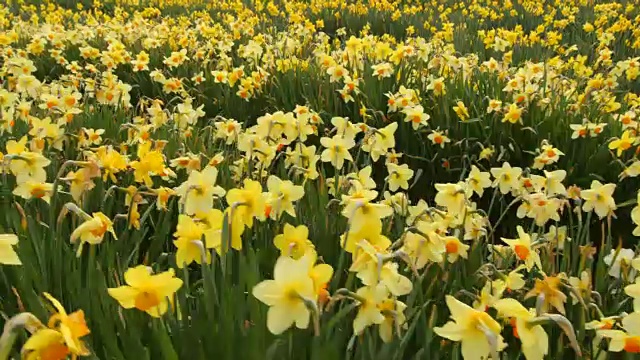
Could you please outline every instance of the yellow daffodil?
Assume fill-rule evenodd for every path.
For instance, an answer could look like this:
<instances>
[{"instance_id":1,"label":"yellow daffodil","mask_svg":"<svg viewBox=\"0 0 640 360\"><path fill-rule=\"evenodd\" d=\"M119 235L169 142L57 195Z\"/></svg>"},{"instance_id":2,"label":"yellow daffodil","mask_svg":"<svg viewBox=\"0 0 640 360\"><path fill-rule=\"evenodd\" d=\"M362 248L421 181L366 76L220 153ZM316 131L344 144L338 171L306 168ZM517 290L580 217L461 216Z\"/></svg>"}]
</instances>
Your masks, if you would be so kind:
<instances>
[{"instance_id":1,"label":"yellow daffodil","mask_svg":"<svg viewBox=\"0 0 640 360\"><path fill-rule=\"evenodd\" d=\"M14 195L19 196L25 199L41 199L47 203L51 202L50 201L50 197L54 189L53 184L38 181L34 178L27 176L19 176L17 180L17 185L13 192Z\"/></svg>"},{"instance_id":2,"label":"yellow daffodil","mask_svg":"<svg viewBox=\"0 0 640 360\"><path fill-rule=\"evenodd\" d=\"M452 321L447 322L443 327L434 327L434 332L438 335L452 341L461 342L461 349L462 355L465 360L478 359L486 359L491 353L493 357L506 346L500 333L501 329L501 325L487 313L483 311L479 311L472 308L456 299L450 295L446 295L446 303L450 311Z\"/></svg>"},{"instance_id":3,"label":"yellow daffodil","mask_svg":"<svg viewBox=\"0 0 640 360\"><path fill-rule=\"evenodd\" d=\"M517 104L513 103L506 108L506 111L504 116L502 120L502 122L508 122L512 124L518 123L518 122L522 123L522 113L523 109L519 107L518 106Z\"/></svg>"},{"instance_id":4,"label":"yellow daffodil","mask_svg":"<svg viewBox=\"0 0 640 360\"><path fill-rule=\"evenodd\" d=\"M411 123L413 129L416 130L421 126L427 126L430 118L428 114L424 113L424 109L421 105L417 105L417 106L406 108L402 111L405 113L405 117L404 121Z\"/></svg>"},{"instance_id":5,"label":"yellow daffodil","mask_svg":"<svg viewBox=\"0 0 640 360\"><path fill-rule=\"evenodd\" d=\"M18 177L25 178L31 178L33 182L44 183L46 180L46 173L45 168L52 162L40 153L24 151L16 155L19 157L10 160L9 167L12 173Z\"/></svg>"},{"instance_id":6,"label":"yellow daffodil","mask_svg":"<svg viewBox=\"0 0 640 360\"><path fill-rule=\"evenodd\" d=\"M84 342L80 339L91 332L86 323L83 310L78 310L68 315L61 303L48 293L42 294L52 303L56 311L50 318L48 324L48 328L57 331L62 337L63 341L62 345L67 348L69 353L75 355L86 356L90 354ZM50 345L55 342L54 340L58 335L49 332L38 335L43 339L36 338L32 343L34 348L39 348L41 344L36 343L41 341ZM49 350L55 352L64 352L60 345L55 346Z\"/></svg>"},{"instance_id":7,"label":"yellow daffodil","mask_svg":"<svg viewBox=\"0 0 640 360\"><path fill-rule=\"evenodd\" d=\"M351 231L341 236L340 241L341 246L348 252L352 253L356 252L358 244L363 240L366 241L378 249L385 249L392 244L391 242L387 237L382 234L382 223L376 219L369 219L356 231Z\"/></svg>"},{"instance_id":8,"label":"yellow daffodil","mask_svg":"<svg viewBox=\"0 0 640 360\"><path fill-rule=\"evenodd\" d=\"M469 193L469 189L467 189L465 183L460 182L456 184L451 183L445 184L435 184L435 187L438 192L435 197L435 201L437 205L444 207L450 212L455 213L462 213L465 208L465 206Z\"/></svg>"},{"instance_id":9,"label":"yellow daffodil","mask_svg":"<svg viewBox=\"0 0 640 360\"><path fill-rule=\"evenodd\" d=\"M459 257L461 257L466 260L468 256L467 251L469 250L470 246L463 243L456 237L452 236L446 236L441 240L445 243L445 247L447 255L447 259L451 264L457 261Z\"/></svg>"},{"instance_id":10,"label":"yellow daffodil","mask_svg":"<svg viewBox=\"0 0 640 360\"><path fill-rule=\"evenodd\" d=\"M274 279L262 281L253 288L252 293L258 300L269 306L267 317L267 326L270 332L277 335L283 333L295 323L296 327L306 329L309 325L311 313L309 309L317 300L317 295L314 289L314 282L309 273L308 261L303 258L296 260L287 256L278 258L274 270Z\"/></svg>"},{"instance_id":11,"label":"yellow daffodil","mask_svg":"<svg viewBox=\"0 0 640 360\"><path fill-rule=\"evenodd\" d=\"M138 160L130 162L130 165L134 170L135 181L139 183L143 183L148 187L152 187L153 185L152 175L157 175L163 172L165 164L163 155L158 150L151 150L152 141L146 141L140 144L139 144L137 152Z\"/></svg>"},{"instance_id":12,"label":"yellow daffodil","mask_svg":"<svg viewBox=\"0 0 640 360\"><path fill-rule=\"evenodd\" d=\"M361 148L364 151L369 153L375 163L380 157L386 155L390 149L394 148L396 143L394 135L398 127L398 122L393 122L383 128L375 130L373 136L367 136L363 139L364 143Z\"/></svg>"},{"instance_id":13,"label":"yellow daffodil","mask_svg":"<svg viewBox=\"0 0 640 360\"><path fill-rule=\"evenodd\" d=\"M628 295L633 298L633 306L635 311L640 311L640 278L637 278L634 284L628 285L624 288L624 292Z\"/></svg>"},{"instance_id":14,"label":"yellow daffodil","mask_svg":"<svg viewBox=\"0 0 640 360\"><path fill-rule=\"evenodd\" d=\"M353 181L357 181L361 187L368 190L376 188L376 182L371 178L372 168L370 165L363 168L356 173L351 173L347 175L347 178Z\"/></svg>"},{"instance_id":15,"label":"yellow daffodil","mask_svg":"<svg viewBox=\"0 0 640 360\"><path fill-rule=\"evenodd\" d=\"M104 182L108 177L112 182L116 183L118 179L114 176L127 168L127 158L111 147L107 147L103 146L98 149L95 153L96 158L98 163L103 171L103 180Z\"/></svg>"},{"instance_id":16,"label":"yellow daffodil","mask_svg":"<svg viewBox=\"0 0 640 360\"><path fill-rule=\"evenodd\" d=\"M389 261L384 263L384 259L391 255L383 248L377 247L368 241L364 240L360 240L357 244L357 249L353 254L353 263L349 270L357 273L357 277L361 280L364 285L371 286L378 284L384 285L389 292L395 296L400 296L405 295L411 292L413 285L409 279L398 272L399 264Z\"/></svg>"},{"instance_id":17,"label":"yellow daffodil","mask_svg":"<svg viewBox=\"0 0 640 360\"><path fill-rule=\"evenodd\" d=\"M611 352L619 352L624 351L631 354L636 354L640 353L640 312L634 312L622 318L622 326L624 330L610 329L598 330L597 334L602 337L610 339L608 349Z\"/></svg>"},{"instance_id":18,"label":"yellow daffodil","mask_svg":"<svg viewBox=\"0 0 640 360\"><path fill-rule=\"evenodd\" d=\"M204 235L204 224L195 222L191 217L181 214L178 219L178 223L174 237L175 237L174 244L177 248L176 257L176 263L179 268L181 268L194 262L201 264L203 261L207 263L211 262L211 254L206 249L202 239Z\"/></svg>"},{"instance_id":19,"label":"yellow daffodil","mask_svg":"<svg viewBox=\"0 0 640 360\"><path fill-rule=\"evenodd\" d=\"M342 203L346 205L342 211L342 215L349 219L350 227L350 231L357 232L369 222L385 218L393 214L393 210L390 206L380 203L373 202L378 193L373 190L357 189L348 195L342 195Z\"/></svg>"},{"instance_id":20,"label":"yellow daffodil","mask_svg":"<svg viewBox=\"0 0 640 360\"><path fill-rule=\"evenodd\" d=\"M446 144L451 142L451 140L445 133L438 131L432 131L427 137L434 145L439 146L444 149Z\"/></svg>"},{"instance_id":21,"label":"yellow daffodil","mask_svg":"<svg viewBox=\"0 0 640 360\"><path fill-rule=\"evenodd\" d=\"M274 239L275 246L280 250L281 256L288 256L297 260L309 251L314 251L313 243L308 238L308 229L306 226L302 225L295 227L289 224L285 224L283 234L277 235Z\"/></svg>"},{"instance_id":22,"label":"yellow daffodil","mask_svg":"<svg viewBox=\"0 0 640 360\"><path fill-rule=\"evenodd\" d=\"M556 227L555 225L551 225L548 232L544 236L545 240L549 242L562 251L565 247L565 241L572 241L567 235L567 226Z\"/></svg>"},{"instance_id":23,"label":"yellow daffodil","mask_svg":"<svg viewBox=\"0 0 640 360\"><path fill-rule=\"evenodd\" d=\"M463 122L469 119L470 115L468 110L465 104L461 101L457 101L456 106L453 107L453 109L456 114L460 119Z\"/></svg>"},{"instance_id":24,"label":"yellow daffodil","mask_svg":"<svg viewBox=\"0 0 640 360\"><path fill-rule=\"evenodd\" d=\"M604 262L609 268L608 274L614 278L629 277L633 278L637 266L634 266L635 250L624 248L618 249L611 249L610 253L606 255L603 259Z\"/></svg>"},{"instance_id":25,"label":"yellow daffodil","mask_svg":"<svg viewBox=\"0 0 640 360\"><path fill-rule=\"evenodd\" d=\"M70 241L74 244L79 238L80 242L77 252L77 256L80 256L84 244L96 245L102 242L105 234L109 231L115 239L117 239L113 227L113 223L107 216L100 212L91 214L93 215L86 220L73 231L70 237Z\"/></svg>"},{"instance_id":26,"label":"yellow daffodil","mask_svg":"<svg viewBox=\"0 0 640 360\"><path fill-rule=\"evenodd\" d=\"M217 167L208 167L201 171L193 170L189 175L189 179L175 189L176 193L180 196L184 204L184 211L188 214L194 214L198 212L205 212L212 208L215 197L221 197L225 195L225 190L216 184L218 173Z\"/></svg>"},{"instance_id":27,"label":"yellow daffodil","mask_svg":"<svg viewBox=\"0 0 640 360\"><path fill-rule=\"evenodd\" d=\"M21 352L23 359L32 360L46 359L51 360L62 360L67 359L71 352L65 341L63 334L57 330L46 328L37 330L23 345Z\"/></svg>"},{"instance_id":28,"label":"yellow daffodil","mask_svg":"<svg viewBox=\"0 0 640 360\"><path fill-rule=\"evenodd\" d=\"M627 150L633 146L636 141L636 137L632 136L629 130L625 130L622 135L621 138L611 141L608 146L610 150L616 150L616 154L619 158L623 152Z\"/></svg>"},{"instance_id":29,"label":"yellow daffodil","mask_svg":"<svg viewBox=\"0 0 640 360\"><path fill-rule=\"evenodd\" d=\"M466 181L467 185L476 193L481 197L482 197L484 193L484 189L490 187L492 183L490 178L490 174L487 172L482 172L473 164Z\"/></svg>"},{"instance_id":30,"label":"yellow daffodil","mask_svg":"<svg viewBox=\"0 0 640 360\"><path fill-rule=\"evenodd\" d=\"M517 226L518 238L516 239L509 239L501 238L513 251L518 259L524 262L527 270L531 270L535 265L542 271L542 266L539 255L536 250L532 248L532 242L531 235L527 234L521 226Z\"/></svg>"},{"instance_id":31,"label":"yellow daffodil","mask_svg":"<svg viewBox=\"0 0 640 360\"><path fill-rule=\"evenodd\" d=\"M260 183L256 181L248 179L245 179L242 188L238 188L232 189L227 192L226 199L228 203L233 209L234 215L239 217L244 225L250 228L253 226L253 221L254 217L260 220L264 220L266 217L265 211L266 205L265 198L262 192L262 187Z\"/></svg>"},{"instance_id":32,"label":"yellow daffodil","mask_svg":"<svg viewBox=\"0 0 640 360\"><path fill-rule=\"evenodd\" d=\"M385 317L382 313L380 307L388 297L388 292L386 288L380 284L376 286L366 286L359 289L356 292L359 301L358 312L353 322L354 334L360 334L368 327L375 324L381 324L385 321Z\"/></svg>"},{"instance_id":33,"label":"yellow daffodil","mask_svg":"<svg viewBox=\"0 0 640 360\"><path fill-rule=\"evenodd\" d=\"M491 174L495 179L492 186L494 187L498 187L502 194L506 194L513 190L518 188L518 180L522 173L522 169L519 167L512 167L508 162L504 162L501 168L491 168Z\"/></svg>"},{"instance_id":34,"label":"yellow daffodil","mask_svg":"<svg viewBox=\"0 0 640 360\"><path fill-rule=\"evenodd\" d=\"M173 296L183 283L181 279L175 277L173 269L157 274L153 274L150 268L142 265L127 269L124 275L124 279L127 285L108 289L109 295L119 302L122 307L126 309L134 308L145 312L153 317L160 317L168 311L169 305L173 303Z\"/></svg>"},{"instance_id":35,"label":"yellow daffodil","mask_svg":"<svg viewBox=\"0 0 640 360\"><path fill-rule=\"evenodd\" d=\"M581 191L581 198L585 201L582 208L587 212L594 211L601 219L611 214L617 207L612 196L617 185L609 183L604 185L597 180L593 180L590 189Z\"/></svg>"},{"instance_id":36,"label":"yellow daffodil","mask_svg":"<svg viewBox=\"0 0 640 360\"><path fill-rule=\"evenodd\" d=\"M322 263L316 264L318 257L315 249L310 249L300 258L307 262L309 271L309 275L313 281L315 294L318 296L318 302L321 304L329 300L329 294L327 290L327 286L333 275L333 269L331 265Z\"/></svg>"},{"instance_id":37,"label":"yellow daffodil","mask_svg":"<svg viewBox=\"0 0 640 360\"><path fill-rule=\"evenodd\" d=\"M168 210L167 206L169 200L171 196L174 196L178 194L175 190L165 187L161 187L157 189L154 189L154 193L156 194L156 205L157 209L165 211Z\"/></svg>"},{"instance_id":38,"label":"yellow daffodil","mask_svg":"<svg viewBox=\"0 0 640 360\"><path fill-rule=\"evenodd\" d=\"M399 165L392 163L388 163L387 167L389 174L387 178L388 186L390 191L394 192L401 188L408 191L409 185L409 180L413 177L414 171L406 164Z\"/></svg>"},{"instance_id":39,"label":"yellow daffodil","mask_svg":"<svg viewBox=\"0 0 640 360\"><path fill-rule=\"evenodd\" d=\"M548 336L542 326L531 321L535 319L535 310L528 310L515 299L499 299L493 306L502 317L510 318L513 329L514 336L520 339L522 346L522 351L527 360L532 360L543 359L549 352Z\"/></svg>"},{"instance_id":40,"label":"yellow daffodil","mask_svg":"<svg viewBox=\"0 0 640 360\"><path fill-rule=\"evenodd\" d=\"M295 209L293 203L301 199L304 195L304 190L302 186L294 185L290 180L283 180L272 174L267 180L268 197L267 200L267 213L266 215L273 219L278 219L285 212L291 216L296 217Z\"/></svg>"},{"instance_id":41,"label":"yellow daffodil","mask_svg":"<svg viewBox=\"0 0 640 360\"><path fill-rule=\"evenodd\" d=\"M562 285L561 278L557 276L545 276L544 279L536 279L534 287L525 295L525 299L532 297L542 296L543 302L542 311L547 312L551 306L563 315L565 312L564 303L566 302L567 296L558 288Z\"/></svg>"},{"instance_id":42,"label":"yellow daffodil","mask_svg":"<svg viewBox=\"0 0 640 360\"><path fill-rule=\"evenodd\" d=\"M352 139L343 137L339 135L335 135L333 138L323 137L321 141L322 146L326 148L321 155L321 161L325 162L329 162L338 170L342 169L345 160L350 161L354 161L349 151L356 143Z\"/></svg>"}]
</instances>

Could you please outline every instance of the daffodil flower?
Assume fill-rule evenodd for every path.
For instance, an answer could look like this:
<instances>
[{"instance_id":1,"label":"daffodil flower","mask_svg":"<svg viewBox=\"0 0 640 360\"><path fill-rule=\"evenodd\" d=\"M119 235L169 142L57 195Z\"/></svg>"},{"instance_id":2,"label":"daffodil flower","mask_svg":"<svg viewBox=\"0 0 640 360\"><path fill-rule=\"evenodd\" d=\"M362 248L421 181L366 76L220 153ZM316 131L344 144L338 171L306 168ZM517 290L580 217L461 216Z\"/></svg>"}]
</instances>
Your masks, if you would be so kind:
<instances>
[{"instance_id":1,"label":"daffodil flower","mask_svg":"<svg viewBox=\"0 0 640 360\"><path fill-rule=\"evenodd\" d=\"M518 259L524 262L527 270L531 270L535 265L542 271L542 266L539 255L535 249L533 249L531 235L527 234L521 226L517 226L518 238L516 239L511 239L501 238L513 251Z\"/></svg>"},{"instance_id":2,"label":"daffodil flower","mask_svg":"<svg viewBox=\"0 0 640 360\"><path fill-rule=\"evenodd\" d=\"M127 284L116 288L109 288L108 293L111 297L118 301L123 308L128 309L134 308L145 312L153 317L160 317L168 311L169 305L173 303L173 297L176 291L181 287L183 283L181 279L175 277L173 269L157 274L152 274L151 269L144 265L140 265L129 269L124 273L124 279Z\"/></svg>"},{"instance_id":3,"label":"daffodil flower","mask_svg":"<svg viewBox=\"0 0 640 360\"><path fill-rule=\"evenodd\" d=\"M544 312L548 312L549 308L552 307L562 314L565 314L564 304L568 298L559 288L562 284L560 276L545 276L544 279L536 279L534 287L523 297L526 299L533 297L539 297L543 300L540 311Z\"/></svg>"},{"instance_id":4,"label":"daffodil flower","mask_svg":"<svg viewBox=\"0 0 640 360\"><path fill-rule=\"evenodd\" d=\"M465 360L479 359L487 359L491 353L492 358L498 359L498 352L507 347L500 334L501 330L500 324L487 313L483 311L479 311L472 308L456 299L450 295L446 295L446 303L450 311L452 321L447 322L443 327L434 327L434 332L438 335L452 341L461 342L461 349L462 355Z\"/></svg>"},{"instance_id":5,"label":"daffodil flower","mask_svg":"<svg viewBox=\"0 0 640 360\"><path fill-rule=\"evenodd\" d=\"M80 256L84 244L96 245L102 242L105 234L109 231L115 239L117 239L113 227L113 222L107 216L100 212L91 214L93 215L88 218L79 226L73 231L70 237L70 241L74 244L79 238L80 242L77 252L77 256Z\"/></svg>"},{"instance_id":6,"label":"daffodil flower","mask_svg":"<svg viewBox=\"0 0 640 360\"><path fill-rule=\"evenodd\" d=\"M283 233L278 235L274 239L274 244L280 251L282 256L288 256L297 260L308 252L310 251L314 251L313 243L308 238L309 231L306 226L302 225L295 227L289 224L285 224Z\"/></svg>"},{"instance_id":7,"label":"daffodil flower","mask_svg":"<svg viewBox=\"0 0 640 360\"><path fill-rule=\"evenodd\" d=\"M598 336L610 339L608 350L611 352L619 352L624 351L631 354L636 354L640 353L640 312L634 312L622 318L622 326L624 330L610 329L605 329L596 331Z\"/></svg>"},{"instance_id":8,"label":"daffodil flower","mask_svg":"<svg viewBox=\"0 0 640 360\"><path fill-rule=\"evenodd\" d=\"M289 257L281 257L277 260L274 270L274 279L262 281L253 288L252 293L258 300L269 306L267 314L267 328L274 334L281 334L293 325L301 329L306 329L310 322L311 311L310 310L311 304L315 304L317 300L317 295L314 289L314 282L309 273L308 259L295 260Z\"/></svg>"},{"instance_id":9,"label":"daffodil flower","mask_svg":"<svg viewBox=\"0 0 640 360\"><path fill-rule=\"evenodd\" d=\"M218 171L216 167L210 166L201 171L193 170L186 181L174 190L181 198L184 205L184 211L188 214L194 214L198 212L205 212L212 208L215 196L219 198L225 195L225 190L216 184Z\"/></svg>"},{"instance_id":10,"label":"daffodil flower","mask_svg":"<svg viewBox=\"0 0 640 360\"><path fill-rule=\"evenodd\" d=\"M176 263L179 268L181 268L194 262L201 264L204 262L210 263L211 259L211 253L205 249L205 245L201 242L204 235L204 224L196 222L189 216L183 214L179 215L177 227L173 237L177 237L173 244L177 247L176 258Z\"/></svg>"},{"instance_id":11,"label":"daffodil flower","mask_svg":"<svg viewBox=\"0 0 640 360\"><path fill-rule=\"evenodd\" d=\"M623 152L627 150L633 146L636 141L636 137L632 136L629 130L625 130L622 135L621 138L611 141L608 146L610 150L616 150L616 154L619 158Z\"/></svg>"},{"instance_id":12,"label":"daffodil flower","mask_svg":"<svg viewBox=\"0 0 640 360\"><path fill-rule=\"evenodd\" d=\"M544 329L541 325L534 322L535 318L535 309L528 310L515 299L499 299L493 306L502 317L510 318L513 329L514 336L520 339L522 346L522 351L527 360L542 360L549 352L548 336Z\"/></svg>"},{"instance_id":13,"label":"daffodil flower","mask_svg":"<svg viewBox=\"0 0 640 360\"><path fill-rule=\"evenodd\" d=\"M413 177L414 171L410 169L407 164L398 165L393 163L388 163L387 167L389 174L387 178L388 186L390 191L394 192L401 188L408 191L409 185L409 180Z\"/></svg>"},{"instance_id":14,"label":"daffodil flower","mask_svg":"<svg viewBox=\"0 0 640 360\"><path fill-rule=\"evenodd\" d=\"M256 218L263 221L266 217L265 210L266 205L265 198L262 192L262 186L259 182L245 178L242 188L235 188L228 191L226 197L228 204L233 208L234 216L238 216L242 221L244 225L250 228L253 226L253 219Z\"/></svg>"},{"instance_id":15,"label":"daffodil flower","mask_svg":"<svg viewBox=\"0 0 640 360\"><path fill-rule=\"evenodd\" d=\"M354 161L349 151L355 144L354 140L349 138L345 138L339 135L335 135L333 138L323 137L320 141L322 146L326 148L321 155L321 160L324 162L329 162L338 170L342 169L345 160L348 161Z\"/></svg>"},{"instance_id":16,"label":"daffodil flower","mask_svg":"<svg viewBox=\"0 0 640 360\"><path fill-rule=\"evenodd\" d=\"M590 189L581 191L581 196L585 201L582 208L587 212L594 211L599 217L601 219L611 214L617 207L613 198L613 193L617 185L609 183L604 185L597 180L593 180Z\"/></svg>"},{"instance_id":17,"label":"daffodil flower","mask_svg":"<svg viewBox=\"0 0 640 360\"><path fill-rule=\"evenodd\" d=\"M472 165L471 170L467 177L466 182L471 189L476 193L477 193L479 197L482 197L484 193L484 189L485 189L491 186L492 182L490 178L490 173L486 172L482 172L474 165Z\"/></svg>"},{"instance_id":18,"label":"daffodil flower","mask_svg":"<svg viewBox=\"0 0 640 360\"><path fill-rule=\"evenodd\" d=\"M388 297L388 290L382 285L380 284L375 286L368 286L362 287L356 291L356 295L359 302L357 314L353 322L354 333L358 335L361 334L368 327L375 324L381 324L385 322L385 317L382 313L380 307Z\"/></svg>"},{"instance_id":19,"label":"daffodil flower","mask_svg":"<svg viewBox=\"0 0 640 360\"><path fill-rule=\"evenodd\" d=\"M493 187L498 187L502 194L506 194L511 191L518 188L518 180L522 173L522 169L519 167L512 167L508 162L504 162L501 168L492 168L491 173L495 179L493 183Z\"/></svg>"},{"instance_id":20,"label":"daffodil flower","mask_svg":"<svg viewBox=\"0 0 640 360\"><path fill-rule=\"evenodd\" d=\"M267 180L268 198L267 205L270 209L268 216L273 219L278 219L285 212L293 217L297 217L293 203L301 199L304 195L304 188L298 185L294 185L290 180L283 180L272 174Z\"/></svg>"}]
</instances>

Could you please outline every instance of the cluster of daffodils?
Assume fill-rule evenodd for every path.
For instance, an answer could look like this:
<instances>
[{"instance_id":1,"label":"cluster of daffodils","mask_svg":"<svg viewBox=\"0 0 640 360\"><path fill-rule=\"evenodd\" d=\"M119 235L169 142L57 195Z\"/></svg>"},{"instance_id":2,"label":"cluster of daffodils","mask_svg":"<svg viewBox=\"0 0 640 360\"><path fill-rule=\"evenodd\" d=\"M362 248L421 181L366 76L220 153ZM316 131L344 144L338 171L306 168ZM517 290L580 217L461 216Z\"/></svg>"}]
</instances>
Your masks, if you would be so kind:
<instances>
[{"instance_id":1,"label":"cluster of daffodils","mask_svg":"<svg viewBox=\"0 0 640 360\"><path fill-rule=\"evenodd\" d=\"M27 359L65 359L69 357L76 358L80 356L87 356L91 354L82 338L92 333L86 324L83 310L79 310L69 314L65 310L62 304L48 293L44 293L44 297L51 303L53 312L45 325L32 313L24 312L17 315L8 320L5 324L0 343L0 355L8 359L10 348L22 328L31 333L29 338L22 346L21 357Z\"/></svg>"},{"instance_id":2,"label":"cluster of daffodils","mask_svg":"<svg viewBox=\"0 0 640 360\"><path fill-rule=\"evenodd\" d=\"M92 355L91 334L82 309L70 314L49 292L83 288L87 284L58 285L60 274L38 274L38 270L58 269L56 262L99 267L98 285L111 305L98 308L135 332L140 321L127 323L126 315L148 320L155 332L175 325L164 317L189 325L189 309L205 306L200 286L212 285L211 271L221 265L223 278L234 269L227 261L257 261L245 298L266 311L266 325L245 318L247 333L265 327L274 335L311 328L316 335L323 334L324 324L349 320L349 352L360 338L405 348L416 334L433 333L443 354L456 342L464 359L497 359L522 353L527 360L550 358L569 344L571 355L599 358L610 352L640 353L640 252L630 245L640 234L640 122L640 8L634 3L476 1L471 3L303 1L246 3L230 0L203 3L189 0L150 1L147 8L116 0L111 9L95 1L92 9L64 9L51 2L37 6L14 0L0 6L0 205L0 273L8 305L1 310L8 315L0 341L0 359L8 358L23 327L28 334L20 353L26 359L64 359ZM35 294L53 315L43 324L20 298ZM54 294L73 304L75 294ZM166 15L176 4L185 14ZM356 29L335 27L342 24L363 23ZM38 275L55 281L26 281Z\"/></svg>"}]
</instances>

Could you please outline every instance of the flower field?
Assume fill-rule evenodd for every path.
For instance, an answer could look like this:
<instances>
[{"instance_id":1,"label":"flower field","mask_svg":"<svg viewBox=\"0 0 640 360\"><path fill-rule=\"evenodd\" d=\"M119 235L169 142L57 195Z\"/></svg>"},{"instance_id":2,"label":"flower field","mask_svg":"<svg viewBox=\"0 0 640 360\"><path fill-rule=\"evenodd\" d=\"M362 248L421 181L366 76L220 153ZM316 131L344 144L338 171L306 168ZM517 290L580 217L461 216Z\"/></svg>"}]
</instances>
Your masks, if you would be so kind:
<instances>
[{"instance_id":1,"label":"flower field","mask_svg":"<svg viewBox=\"0 0 640 360\"><path fill-rule=\"evenodd\" d=\"M640 165L640 4L636 1L346 0L83 0L9 0L0 4L0 316L0 360L11 359L365 359L632 359L640 355Z\"/></svg>"}]
</instances>

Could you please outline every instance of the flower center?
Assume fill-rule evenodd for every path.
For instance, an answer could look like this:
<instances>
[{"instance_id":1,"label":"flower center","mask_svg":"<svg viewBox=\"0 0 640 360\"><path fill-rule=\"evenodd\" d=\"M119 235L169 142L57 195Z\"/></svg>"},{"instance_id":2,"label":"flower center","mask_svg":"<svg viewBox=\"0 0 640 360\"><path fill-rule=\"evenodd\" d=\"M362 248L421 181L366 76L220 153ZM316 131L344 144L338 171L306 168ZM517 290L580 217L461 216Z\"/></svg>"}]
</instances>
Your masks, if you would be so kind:
<instances>
[{"instance_id":1,"label":"flower center","mask_svg":"<svg viewBox=\"0 0 640 360\"><path fill-rule=\"evenodd\" d=\"M602 330L608 330L613 328L613 324L610 322L606 322L599 328Z\"/></svg>"},{"instance_id":2,"label":"flower center","mask_svg":"<svg viewBox=\"0 0 640 360\"><path fill-rule=\"evenodd\" d=\"M270 217L270 216L272 209L272 205L267 204L265 207L264 212L265 217Z\"/></svg>"},{"instance_id":3,"label":"flower center","mask_svg":"<svg viewBox=\"0 0 640 360\"><path fill-rule=\"evenodd\" d=\"M107 230L107 224L104 222L102 222L100 227L90 231L92 235L96 236L97 237L102 237L105 233Z\"/></svg>"},{"instance_id":4,"label":"flower center","mask_svg":"<svg viewBox=\"0 0 640 360\"><path fill-rule=\"evenodd\" d=\"M37 187L32 188L30 192L33 197L37 198L41 198L45 196L46 195L46 191L41 187L39 186L35 186Z\"/></svg>"},{"instance_id":5,"label":"flower center","mask_svg":"<svg viewBox=\"0 0 640 360\"><path fill-rule=\"evenodd\" d=\"M135 301L135 307L142 311L146 311L150 309L159 305L160 300L156 294L148 292L141 292L136 296Z\"/></svg>"},{"instance_id":6,"label":"flower center","mask_svg":"<svg viewBox=\"0 0 640 360\"><path fill-rule=\"evenodd\" d=\"M634 337L627 337L625 340L624 350L629 353L640 353L640 336L636 336Z\"/></svg>"},{"instance_id":7,"label":"flower center","mask_svg":"<svg viewBox=\"0 0 640 360\"><path fill-rule=\"evenodd\" d=\"M510 324L512 328L513 334L514 337L519 339L519 335L517 329L517 322L515 318L511 318L510 320Z\"/></svg>"},{"instance_id":8,"label":"flower center","mask_svg":"<svg viewBox=\"0 0 640 360\"><path fill-rule=\"evenodd\" d=\"M514 251L519 259L522 260L526 260L528 257L530 253L530 251L526 246L522 245L515 245L514 250Z\"/></svg>"},{"instance_id":9,"label":"flower center","mask_svg":"<svg viewBox=\"0 0 640 360\"><path fill-rule=\"evenodd\" d=\"M59 343L55 343L48 346L44 349L40 351L40 360L61 360L66 359L70 352L67 346L63 344Z\"/></svg>"},{"instance_id":10,"label":"flower center","mask_svg":"<svg viewBox=\"0 0 640 360\"><path fill-rule=\"evenodd\" d=\"M449 254L453 254L458 252L458 246L457 242L453 241L450 241L446 243L446 252Z\"/></svg>"}]
</instances>

